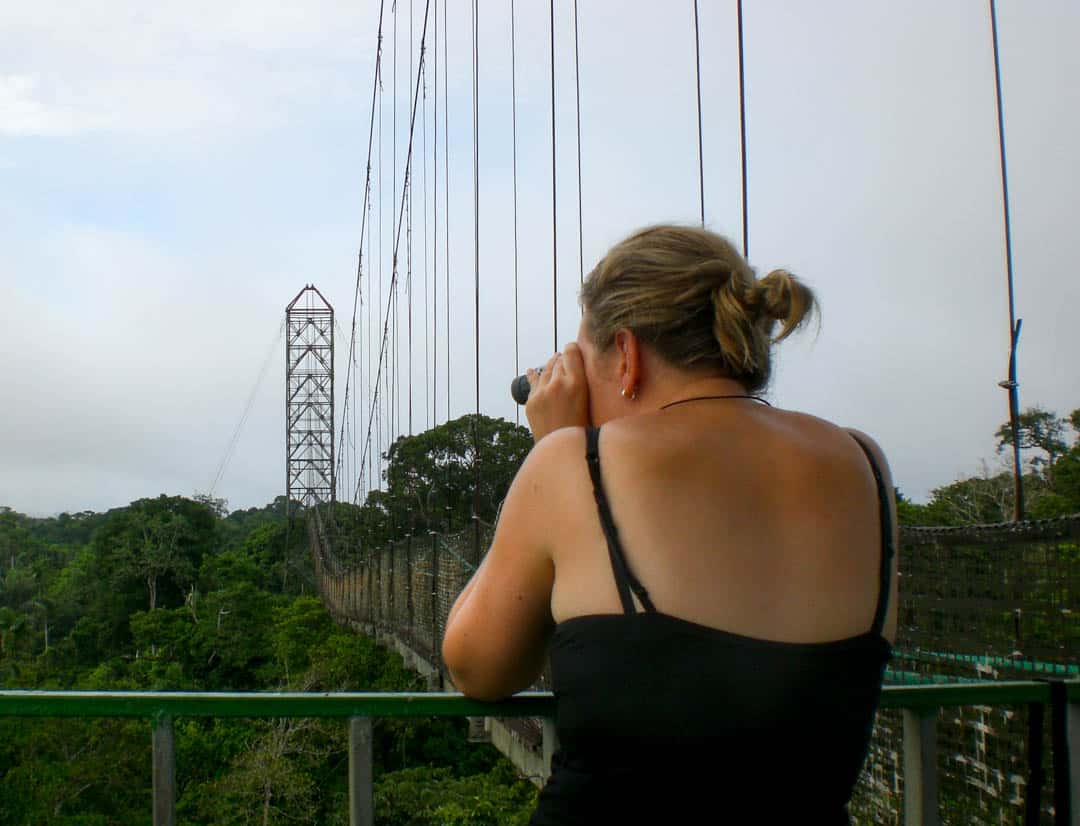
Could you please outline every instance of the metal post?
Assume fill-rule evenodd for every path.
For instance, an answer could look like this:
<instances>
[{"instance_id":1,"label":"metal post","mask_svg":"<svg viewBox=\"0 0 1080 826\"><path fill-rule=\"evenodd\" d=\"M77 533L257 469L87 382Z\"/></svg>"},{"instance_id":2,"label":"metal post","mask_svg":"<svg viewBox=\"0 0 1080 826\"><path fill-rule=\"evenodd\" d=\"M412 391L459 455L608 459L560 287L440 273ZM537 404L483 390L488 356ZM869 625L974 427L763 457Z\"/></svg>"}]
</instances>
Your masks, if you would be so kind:
<instances>
[{"instance_id":1,"label":"metal post","mask_svg":"<svg viewBox=\"0 0 1080 826\"><path fill-rule=\"evenodd\" d=\"M1051 736L1054 779L1054 796L1055 822L1068 824L1072 826L1080 826L1080 808L1077 804L1077 795L1080 790L1080 768L1077 764L1080 754L1080 704L1069 702L1066 683L1059 679L1050 680L1051 697Z\"/></svg>"},{"instance_id":2,"label":"metal post","mask_svg":"<svg viewBox=\"0 0 1080 826\"><path fill-rule=\"evenodd\" d=\"M1038 826L1041 818L1040 809L1043 789L1045 784L1045 772L1043 764L1044 740L1043 734L1045 719L1045 705L1041 702L1035 702L1028 705L1028 736L1027 749L1028 779L1024 794L1024 826Z\"/></svg>"},{"instance_id":3,"label":"metal post","mask_svg":"<svg viewBox=\"0 0 1080 826\"><path fill-rule=\"evenodd\" d=\"M155 722L152 737L152 779L153 801L153 826L176 826L175 807L176 795L174 735L172 719L169 715L161 715Z\"/></svg>"},{"instance_id":4,"label":"metal post","mask_svg":"<svg viewBox=\"0 0 1080 826\"><path fill-rule=\"evenodd\" d=\"M432 546L431 625L432 652L434 661L438 663L441 659L439 655L440 647L440 642L438 630L438 600L439 576L438 535L432 532Z\"/></svg>"},{"instance_id":5,"label":"metal post","mask_svg":"<svg viewBox=\"0 0 1080 826\"><path fill-rule=\"evenodd\" d=\"M939 826L936 733L936 711L928 712L904 709L903 716L904 826Z\"/></svg>"},{"instance_id":6,"label":"metal post","mask_svg":"<svg viewBox=\"0 0 1080 826\"><path fill-rule=\"evenodd\" d=\"M413 538L411 533L407 538L406 551L406 595L407 617L407 626L410 634L415 634L414 621L413 589L412 550L412 544Z\"/></svg>"},{"instance_id":7,"label":"metal post","mask_svg":"<svg viewBox=\"0 0 1080 826\"><path fill-rule=\"evenodd\" d=\"M349 796L350 826L374 826L373 796L373 738L371 717L351 717L349 721Z\"/></svg>"},{"instance_id":8,"label":"metal post","mask_svg":"<svg viewBox=\"0 0 1080 826\"><path fill-rule=\"evenodd\" d=\"M1080 826L1080 702L1069 702L1067 706L1066 719L1066 752L1069 772L1068 779L1068 790L1071 807L1072 822L1069 826Z\"/></svg>"},{"instance_id":9,"label":"metal post","mask_svg":"<svg viewBox=\"0 0 1080 826\"><path fill-rule=\"evenodd\" d=\"M397 600L395 599L396 573L396 561L398 554L399 541L391 544L390 548L389 571L387 592L388 596L388 617L387 622L388 626L397 630L398 621L397 612Z\"/></svg>"},{"instance_id":10,"label":"metal post","mask_svg":"<svg viewBox=\"0 0 1080 826\"><path fill-rule=\"evenodd\" d=\"M542 756L545 775L545 782L551 774L551 767L553 754L558 748L558 739L555 726L555 722L553 718L543 718L542 723Z\"/></svg>"},{"instance_id":11,"label":"metal post","mask_svg":"<svg viewBox=\"0 0 1080 826\"><path fill-rule=\"evenodd\" d=\"M1013 439L1014 487L1014 521L1021 521L1024 517L1024 500L1022 474L1019 451L1018 402L1018 385L1016 373L1016 351L1022 321L1016 318L1015 308L1013 259L1011 237L1011 224L1001 80L997 19L995 0L989 0L989 5L993 53L999 144L999 157L1002 191L1003 227L1006 260L1010 338L1009 379L998 384L1009 391L1010 426Z\"/></svg>"}]
</instances>

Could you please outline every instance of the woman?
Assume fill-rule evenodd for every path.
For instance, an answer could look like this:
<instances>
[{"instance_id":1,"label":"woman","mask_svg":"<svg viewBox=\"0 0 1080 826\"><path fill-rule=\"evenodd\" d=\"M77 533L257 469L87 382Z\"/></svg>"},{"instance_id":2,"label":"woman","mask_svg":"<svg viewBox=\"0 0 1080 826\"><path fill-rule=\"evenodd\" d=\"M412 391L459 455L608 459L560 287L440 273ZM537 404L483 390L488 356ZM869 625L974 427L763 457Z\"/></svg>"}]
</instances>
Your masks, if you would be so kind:
<instances>
[{"instance_id":1,"label":"woman","mask_svg":"<svg viewBox=\"0 0 1080 826\"><path fill-rule=\"evenodd\" d=\"M449 615L442 653L455 686L472 697L497 700L536 681L550 652L560 746L533 820L535 824L657 822L847 823L846 805L865 757L896 620L895 507L887 461L871 438L811 416L770 406L757 396L770 378L770 344L791 334L815 307L811 291L783 270L759 280L727 241L703 229L658 225L615 245L584 282L581 297L584 313L577 340L529 377L532 388L526 411L537 443L511 485L489 553Z\"/></svg>"}]
</instances>

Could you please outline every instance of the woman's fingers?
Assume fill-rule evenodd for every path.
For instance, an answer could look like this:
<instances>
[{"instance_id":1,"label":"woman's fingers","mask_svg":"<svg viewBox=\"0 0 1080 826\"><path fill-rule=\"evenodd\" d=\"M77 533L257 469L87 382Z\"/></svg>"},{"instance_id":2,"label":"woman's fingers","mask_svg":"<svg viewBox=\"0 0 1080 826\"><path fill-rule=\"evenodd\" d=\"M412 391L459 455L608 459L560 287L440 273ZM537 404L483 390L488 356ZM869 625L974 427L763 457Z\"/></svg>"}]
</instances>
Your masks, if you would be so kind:
<instances>
[{"instance_id":1,"label":"woman's fingers","mask_svg":"<svg viewBox=\"0 0 1080 826\"><path fill-rule=\"evenodd\" d=\"M537 441L548 433L562 427L588 424L588 405L584 366L579 348L574 343L567 345L566 353L556 353L548 361L539 374L534 370L529 370L530 394L525 410Z\"/></svg>"},{"instance_id":2,"label":"woman's fingers","mask_svg":"<svg viewBox=\"0 0 1080 826\"><path fill-rule=\"evenodd\" d=\"M574 342L570 342L566 346L560 363L565 372L575 381L585 382L585 374L583 358L579 346Z\"/></svg>"}]
</instances>

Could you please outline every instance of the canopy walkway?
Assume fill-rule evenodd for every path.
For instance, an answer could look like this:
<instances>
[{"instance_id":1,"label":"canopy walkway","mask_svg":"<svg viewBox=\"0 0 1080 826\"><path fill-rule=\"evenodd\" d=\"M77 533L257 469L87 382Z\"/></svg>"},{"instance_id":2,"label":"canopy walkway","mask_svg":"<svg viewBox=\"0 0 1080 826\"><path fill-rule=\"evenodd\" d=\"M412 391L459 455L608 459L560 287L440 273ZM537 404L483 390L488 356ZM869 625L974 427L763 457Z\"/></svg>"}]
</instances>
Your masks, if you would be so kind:
<instances>
[{"instance_id":1,"label":"canopy walkway","mask_svg":"<svg viewBox=\"0 0 1080 826\"><path fill-rule=\"evenodd\" d=\"M318 373L319 399L306 407L289 395L290 445L300 445L303 456L288 455L289 498L309 508L308 532L320 591L334 617L395 647L438 691L446 687L439 651L448 609L487 548L489 529L476 520L459 534L407 536L385 548L365 547L338 513L337 502L359 506L384 494L388 457L400 438L448 421L467 406L481 413L481 351L511 349L510 340L481 339L482 307L493 308L481 295L481 266L480 29L478 3L471 7L471 157L463 163L464 134L450 142L448 50L463 44L447 36L447 4L425 2L415 28L409 6L409 71L399 93L398 3L380 10L372 85L366 172L342 411L336 433L332 363L317 358L318 346L332 353L333 321L289 363L302 379ZM1080 516L1024 523L1018 447L1015 451L1017 523L954 529L903 531L899 638L867 766L851 807L859 823L910 823L1069 820L1080 759L1068 761L1069 745L1077 753L1076 681L1080 664L1080 583L1077 562ZM553 744L543 715L502 714L502 706L489 708L482 729L526 774L541 782ZM1015 435L1018 404L1016 353L1021 321L1015 317L1006 157L995 3L990 0L989 13L997 120L1009 323L1008 405ZM513 254L499 247L506 283L513 273L513 366L522 373L519 346L518 156L515 9L509 4L511 163L498 167L512 176ZM560 311L560 225L556 139L556 17L550 4L551 342L559 349ZM750 256L742 3L736 1L739 132L741 247ZM572 18L577 155L577 270L585 277L577 3ZM692 4L697 89L697 174L701 224L707 223L698 8ZM465 344L462 317L451 318L451 298L470 294L471 347ZM384 48L383 33L392 26L384 13L392 14L393 44ZM472 465L478 491L484 470L479 458ZM312 498L311 491L327 487L334 493ZM428 144L430 107L434 141ZM509 317L509 303L494 310ZM405 123L399 128L399 96Z\"/></svg>"},{"instance_id":2,"label":"canopy walkway","mask_svg":"<svg viewBox=\"0 0 1080 826\"><path fill-rule=\"evenodd\" d=\"M864 823L935 823L939 809L946 822L1039 822L1054 815L1062 822L1063 801L1080 780L1080 757L1067 761L1063 737L1080 747L1080 709L1011 693L1004 686L1039 685L1039 692L1049 692L1051 684L1068 682L1075 699L1080 666L1080 515L1051 520L955 528L904 528L901 536L900 621L896 648L866 768L852 803L852 815ZM329 506L309 511L308 530L318 584L326 605L337 619L392 646L439 691L447 685L438 652L449 608L476 566L490 538L490 529L477 524L456 534L409 537L380 549L360 548ZM539 783L554 745L540 718L490 716L481 730L528 775ZM533 688L543 692L549 687L543 680Z\"/></svg>"}]
</instances>

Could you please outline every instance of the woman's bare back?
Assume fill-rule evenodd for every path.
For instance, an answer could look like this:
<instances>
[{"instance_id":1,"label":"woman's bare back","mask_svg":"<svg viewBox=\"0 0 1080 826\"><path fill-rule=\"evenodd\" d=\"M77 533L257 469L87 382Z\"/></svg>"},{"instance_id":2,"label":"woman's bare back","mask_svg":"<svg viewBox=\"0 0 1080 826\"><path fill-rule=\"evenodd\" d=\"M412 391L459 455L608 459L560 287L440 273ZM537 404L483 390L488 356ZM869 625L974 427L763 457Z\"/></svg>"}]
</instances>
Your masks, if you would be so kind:
<instances>
[{"instance_id":1,"label":"woman's bare back","mask_svg":"<svg viewBox=\"0 0 1080 826\"><path fill-rule=\"evenodd\" d=\"M669 410L611 421L601 430L600 461L604 487L630 568L647 589L658 611L700 624L751 637L792 642L816 642L856 636L870 630L877 602L882 542L877 487L866 455L849 432L809 415L760 406L748 400L708 400ZM556 622L583 615L622 612L585 462L583 439L580 466L567 469L566 501L550 542L556 571L551 606ZM891 640L895 631L895 599L891 598L884 632Z\"/></svg>"}]
</instances>

